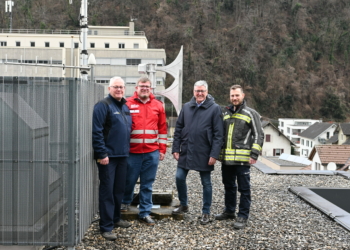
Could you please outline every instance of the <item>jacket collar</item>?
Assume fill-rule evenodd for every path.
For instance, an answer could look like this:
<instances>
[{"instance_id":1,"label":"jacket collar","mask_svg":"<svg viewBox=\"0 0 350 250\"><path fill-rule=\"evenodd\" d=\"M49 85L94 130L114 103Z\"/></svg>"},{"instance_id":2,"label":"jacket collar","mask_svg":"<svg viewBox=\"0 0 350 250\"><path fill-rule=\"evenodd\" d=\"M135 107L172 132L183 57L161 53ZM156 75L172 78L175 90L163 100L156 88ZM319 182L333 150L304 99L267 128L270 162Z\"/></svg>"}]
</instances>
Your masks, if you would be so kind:
<instances>
[{"instance_id":1,"label":"jacket collar","mask_svg":"<svg viewBox=\"0 0 350 250\"><path fill-rule=\"evenodd\" d=\"M123 97L122 97L121 101L119 101L114 98L109 94L108 93L108 97L116 104L121 106L125 104L126 103L126 99Z\"/></svg>"},{"instance_id":2,"label":"jacket collar","mask_svg":"<svg viewBox=\"0 0 350 250\"><path fill-rule=\"evenodd\" d=\"M214 98L209 94L208 94L205 101L199 106L202 107L206 109L213 105L215 102ZM192 107L196 107L197 105L195 97L193 96L190 101L190 106Z\"/></svg>"},{"instance_id":3,"label":"jacket collar","mask_svg":"<svg viewBox=\"0 0 350 250\"><path fill-rule=\"evenodd\" d=\"M246 105L246 101L244 99L242 103L242 104L238 106L238 107L235 112L234 107L234 105L232 104L226 107L228 109L233 113L236 113L241 111Z\"/></svg>"}]
</instances>

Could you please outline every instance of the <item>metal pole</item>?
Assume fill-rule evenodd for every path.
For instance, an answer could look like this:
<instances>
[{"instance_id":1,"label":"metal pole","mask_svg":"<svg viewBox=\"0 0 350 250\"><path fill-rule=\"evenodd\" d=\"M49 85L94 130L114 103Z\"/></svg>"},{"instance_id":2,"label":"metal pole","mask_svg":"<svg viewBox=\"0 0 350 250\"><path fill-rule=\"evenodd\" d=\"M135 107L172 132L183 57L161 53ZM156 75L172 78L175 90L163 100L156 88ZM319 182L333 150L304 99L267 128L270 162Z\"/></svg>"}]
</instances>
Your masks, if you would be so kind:
<instances>
[{"instance_id":1,"label":"metal pole","mask_svg":"<svg viewBox=\"0 0 350 250\"><path fill-rule=\"evenodd\" d=\"M87 48L87 38L88 26L87 11L88 5L87 0L82 0L81 5L81 9L80 24L82 41L81 58L82 62L82 66L87 66L88 57ZM83 79L87 79L87 74L86 72L82 72L82 77Z\"/></svg>"},{"instance_id":2,"label":"metal pole","mask_svg":"<svg viewBox=\"0 0 350 250\"><path fill-rule=\"evenodd\" d=\"M148 67L147 72L148 76L151 81L151 86L153 94L155 94L156 86L156 69L155 71L156 64L147 64Z\"/></svg>"}]
</instances>

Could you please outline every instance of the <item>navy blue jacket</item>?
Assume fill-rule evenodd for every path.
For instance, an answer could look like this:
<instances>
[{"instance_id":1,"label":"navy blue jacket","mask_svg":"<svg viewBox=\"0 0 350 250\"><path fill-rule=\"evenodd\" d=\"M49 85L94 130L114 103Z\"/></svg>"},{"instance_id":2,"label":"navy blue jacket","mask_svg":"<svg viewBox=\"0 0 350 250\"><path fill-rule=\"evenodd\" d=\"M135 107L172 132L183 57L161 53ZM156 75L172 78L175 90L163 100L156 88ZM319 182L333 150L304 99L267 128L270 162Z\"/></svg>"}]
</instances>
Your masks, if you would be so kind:
<instances>
[{"instance_id":1,"label":"navy blue jacket","mask_svg":"<svg viewBox=\"0 0 350 250\"><path fill-rule=\"evenodd\" d=\"M211 157L218 159L223 141L223 122L221 109L219 105L215 103L214 99L211 95L207 95L206 101L198 108L194 96L189 103L184 104L177 121L174 136L172 151L172 153L177 152L179 153L178 167L190 170L203 171L212 171L215 167L212 165L208 165L209 159Z\"/></svg>"},{"instance_id":2,"label":"navy blue jacket","mask_svg":"<svg viewBox=\"0 0 350 250\"><path fill-rule=\"evenodd\" d=\"M124 98L119 102L110 95L103 100L95 104L93 113L92 136L92 140L95 157L95 159L102 159L106 157L125 157L129 156L130 142L130 137L132 122L129 109L125 104L126 100Z\"/></svg>"}]
</instances>

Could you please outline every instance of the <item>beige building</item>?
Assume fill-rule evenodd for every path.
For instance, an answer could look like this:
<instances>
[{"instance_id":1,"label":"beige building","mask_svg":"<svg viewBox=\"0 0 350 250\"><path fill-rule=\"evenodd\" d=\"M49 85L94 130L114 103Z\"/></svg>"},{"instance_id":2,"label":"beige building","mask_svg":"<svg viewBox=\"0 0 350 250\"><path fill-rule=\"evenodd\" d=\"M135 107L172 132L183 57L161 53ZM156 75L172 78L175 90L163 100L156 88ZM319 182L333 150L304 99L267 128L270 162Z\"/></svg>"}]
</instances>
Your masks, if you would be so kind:
<instances>
[{"instance_id":1,"label":"beige building","mask_svg":"<svg viewBox=\"0 0 350 250\"><path fill-rule=\"evenodd\" d=\"M81 65L81 50L82 44L79 30L12 30L11 34L8 30L0 29L0 66L1 76L12 77L80 77L80 71L63 67L61 68L5 64L6 60L9 62L36 64L77 66ZM144 64L151 63L160 66L164 66L166 62L166 55L164 49L148 49L148 41L143 31L134 31L134 23L130 21L129 26L120 26L116 27L104 26L90 26L87 37L87 54L94 53L97 64L94 71L94 77L95 81L104 85L107 91L108 80L113 76L120 76L126 81L126 96L130 96L134 91L136 80L141 76L138 72L138 64ZM164 90L164 85L166 73L162 72L157 72L156 76L157 86L156 91Z\"/></svg>"}]
</instances>

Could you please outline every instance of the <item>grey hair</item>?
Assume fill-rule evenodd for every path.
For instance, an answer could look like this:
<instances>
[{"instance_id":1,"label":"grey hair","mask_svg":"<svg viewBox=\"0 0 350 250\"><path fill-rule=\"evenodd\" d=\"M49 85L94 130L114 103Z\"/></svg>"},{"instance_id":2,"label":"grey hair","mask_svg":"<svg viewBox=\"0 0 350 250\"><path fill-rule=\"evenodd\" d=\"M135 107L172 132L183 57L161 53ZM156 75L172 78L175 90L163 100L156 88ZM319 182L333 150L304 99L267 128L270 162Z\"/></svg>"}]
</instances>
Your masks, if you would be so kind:
<instances>
[{"instance_id":1,"label":"grey hair","mask_svg":"<svg viewBox=\"0 0 350 250\"><path fill-rule=\"evenodd\" d=\"M115 81L118 80L122 82L125 87L125 82L124 81L121 77L117 76L115 76L111 78L109 82L109 86L112 86Z\"/></svg>"},{"instance_id":2,"label":"grey hair","mask_svg":"<svg viewBox=\"0 0 350 250\"><path fill-rule=\"evenodd\" d=\"M200 81L195 82L194 87L197 86L205 86L206 90L208 90L208 86L207 82L203 80L198 80Z\"/></svg>"}]
</instances>

